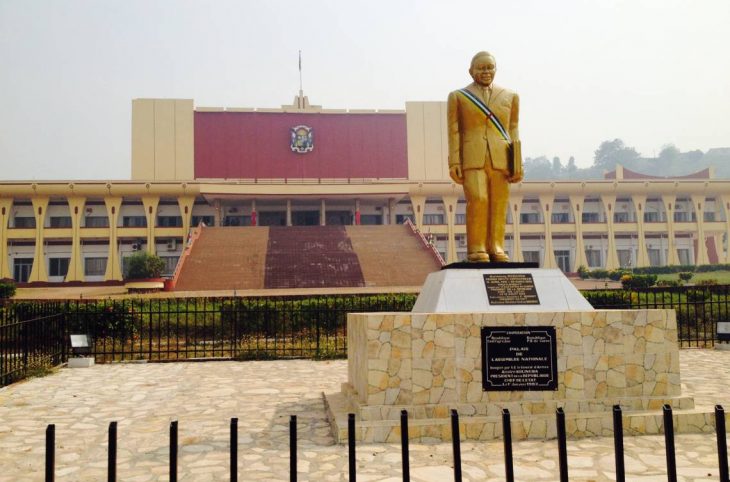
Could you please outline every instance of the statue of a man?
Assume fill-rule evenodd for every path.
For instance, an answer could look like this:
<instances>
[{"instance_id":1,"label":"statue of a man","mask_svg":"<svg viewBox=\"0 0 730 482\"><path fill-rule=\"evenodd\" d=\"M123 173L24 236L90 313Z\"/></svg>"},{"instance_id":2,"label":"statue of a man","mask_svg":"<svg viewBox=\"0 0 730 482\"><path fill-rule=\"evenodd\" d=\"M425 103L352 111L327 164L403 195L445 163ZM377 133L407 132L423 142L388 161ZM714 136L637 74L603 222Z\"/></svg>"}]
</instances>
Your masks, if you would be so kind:
<instances>
[{"instance_id":1,"label":"statue of a man","mask_svg":"<svg viewBox=\"0 0 730 482\"><path fill-rule=\"evenodd\" d=\"M522 178L522 164L518 129L519 99L517 94L493 84L496 68L496 60L490 53L483 51L473 56L469 71L474 83L449 94L447 111L449 155L449 175L457 183L463 185L466 201L466 222L468 262L510 261L503 248L509 191L509 183L519 182Z\"/></svg>"}]
</instances>

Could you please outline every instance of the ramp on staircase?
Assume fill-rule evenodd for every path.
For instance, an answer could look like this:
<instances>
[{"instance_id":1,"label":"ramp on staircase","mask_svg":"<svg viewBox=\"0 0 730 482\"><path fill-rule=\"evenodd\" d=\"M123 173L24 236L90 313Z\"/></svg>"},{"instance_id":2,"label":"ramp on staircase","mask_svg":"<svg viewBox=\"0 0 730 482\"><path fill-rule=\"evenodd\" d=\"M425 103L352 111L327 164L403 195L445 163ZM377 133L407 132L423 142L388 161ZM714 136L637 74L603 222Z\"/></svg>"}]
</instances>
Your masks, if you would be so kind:
<instances>
[{"instance_id":1,"label":"ramp on staircase","mask_svg":"<svg viewBox=\"0 0 730 482\"><path fill-rule=\"evenodd\" d=\"M418 235L405 225L385 226L346 226L244 227L204 228L181 267L175 291L290 289L380 287L413 287L422 285L428 273L440 269L440 264Z\"/></svg>"}]
</instances>

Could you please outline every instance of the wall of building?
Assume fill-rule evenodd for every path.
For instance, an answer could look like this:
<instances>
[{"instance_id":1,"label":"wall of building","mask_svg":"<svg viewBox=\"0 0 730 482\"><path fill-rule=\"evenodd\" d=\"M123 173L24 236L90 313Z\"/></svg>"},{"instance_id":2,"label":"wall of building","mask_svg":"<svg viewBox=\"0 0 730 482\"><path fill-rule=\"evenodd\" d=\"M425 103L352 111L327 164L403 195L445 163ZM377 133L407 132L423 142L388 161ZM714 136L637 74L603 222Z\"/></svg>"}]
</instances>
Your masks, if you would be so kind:
<instances>
[{"instance_id":1,"label":"wall of building","mask_svg":"<svg viewBox=\"0 0 730 482\"><path fill-rule=\"evenodd\" d=\"M192 180L194 176L194 148L193 101L189 99L133 99L132 104L132 180L166 180Z\"/></svg>"},{"instance_id":2,"label":"wall of building","mask_svg":"<svg viewBox=\"0 0 730 482\"><path fill-rule=\"evenodd\" d=\"M313 113L209 111L197 110L195 114L195 178L231 179L372 178L406 178L408 174L406 148L406 121L404 113ZM313 129L314 149L306 153L293 152L291 148L291 128L302 124Z\"/></svg>"}]
</instances>

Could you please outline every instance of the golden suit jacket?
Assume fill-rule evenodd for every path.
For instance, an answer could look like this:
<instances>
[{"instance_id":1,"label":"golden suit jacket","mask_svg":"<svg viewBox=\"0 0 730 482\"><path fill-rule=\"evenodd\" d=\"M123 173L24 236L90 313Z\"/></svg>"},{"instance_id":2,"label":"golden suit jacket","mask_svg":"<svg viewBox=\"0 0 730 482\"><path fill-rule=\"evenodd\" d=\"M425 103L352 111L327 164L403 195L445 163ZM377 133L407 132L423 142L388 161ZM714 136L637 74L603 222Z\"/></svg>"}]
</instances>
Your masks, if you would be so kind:
<instances>
[{"instance_id":1,"label":"golden suit jacket","mask_svg":"<svg viewBox=\"0 0 730 482\"><path fill-rule=\"evenodd\" d=\"M488 149L493 169L508 171L510 152L510 144L503 139L498 131L487 119L484 113L462 94L455 91L449 94L447 104L447 121L449 152L449 167L460 164L463 169L477 169L484 168ZM519 139L518 127L519 113L519 98L516 93L492 84L492 92L487 105L509 134L512 140ZM481 89L472 82L466 89L483 100Z\"/></svg>"}]
</instances>

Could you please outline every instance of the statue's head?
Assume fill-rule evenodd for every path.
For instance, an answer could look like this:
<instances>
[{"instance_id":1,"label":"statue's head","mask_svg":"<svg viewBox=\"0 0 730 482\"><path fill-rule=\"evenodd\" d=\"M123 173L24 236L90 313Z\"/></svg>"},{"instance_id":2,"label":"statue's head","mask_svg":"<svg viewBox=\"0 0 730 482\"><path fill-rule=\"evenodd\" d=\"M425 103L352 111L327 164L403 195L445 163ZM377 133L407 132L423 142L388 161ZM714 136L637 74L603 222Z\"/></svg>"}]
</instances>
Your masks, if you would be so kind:
<instances>
[{"instance_id":1,"label":"statue's head","mask_svg":"<svg viewBox=\"0 0 730 482\"><path fill-rule=\"evenodd\" d=\"M469 72L475 83L476 83L484 87L490 86L492 83L496 74L496 61L493 55L486 51L481 51L473 56L469 70Z\"/></svg>"}]
</instances>

